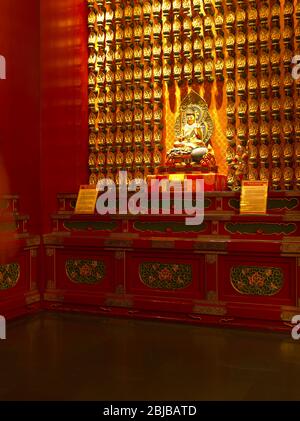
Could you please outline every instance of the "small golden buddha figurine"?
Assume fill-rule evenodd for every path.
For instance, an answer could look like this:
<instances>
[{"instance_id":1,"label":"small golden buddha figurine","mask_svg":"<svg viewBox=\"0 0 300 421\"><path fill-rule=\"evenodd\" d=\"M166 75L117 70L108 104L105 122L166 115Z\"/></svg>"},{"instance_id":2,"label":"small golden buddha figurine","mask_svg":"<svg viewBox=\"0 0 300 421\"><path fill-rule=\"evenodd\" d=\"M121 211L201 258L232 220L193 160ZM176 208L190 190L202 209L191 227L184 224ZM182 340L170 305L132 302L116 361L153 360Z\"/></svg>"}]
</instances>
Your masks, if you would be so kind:
<instances>
[{"instance_id":1,"label":"small golden buddha figurine","mask_svg":"<svg viewBox=\"0 0 300 421\"><path fill-rule=\"evenodd\" d=\"M213 123L208 111L207 103L196 93L192 91L184 100L180 108L180 114L177 119L175 128L176 138L173 148L167 153L167 165L173 165L181 167L191 165L195 165L205 172L210 171L216 172L216 162L213 148L210 142L210 138L213 130Z\"/></svg>"}]
</instances>

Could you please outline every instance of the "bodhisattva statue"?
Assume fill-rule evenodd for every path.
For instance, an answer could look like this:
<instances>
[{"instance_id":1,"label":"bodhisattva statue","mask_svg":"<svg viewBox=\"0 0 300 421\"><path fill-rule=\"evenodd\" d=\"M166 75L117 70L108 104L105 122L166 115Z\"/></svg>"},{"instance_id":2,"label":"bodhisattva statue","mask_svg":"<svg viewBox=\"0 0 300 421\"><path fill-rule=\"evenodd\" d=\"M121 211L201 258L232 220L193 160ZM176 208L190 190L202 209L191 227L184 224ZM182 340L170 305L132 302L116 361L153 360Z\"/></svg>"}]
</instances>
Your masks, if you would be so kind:
<instances>
[{"instance_id":1,"label":"bodhisattva statue","mask_svg":"<svg viewBox=\"0 0 300 421\"><path fill-rule=\"evenodd\" d=\"M167 152L167 165L172 166L186 167L193 165L205 172L212 171L217 172L216 164L214 152L210 139L213 129L213 123L208 111L207 103L197 94L193 92L184 100L180 110L180 114L176 122L176 127L175 131L176 137L173 148ZM197 101L197 103L192 103L192 101Z\"/></svg>"}]
</instances>

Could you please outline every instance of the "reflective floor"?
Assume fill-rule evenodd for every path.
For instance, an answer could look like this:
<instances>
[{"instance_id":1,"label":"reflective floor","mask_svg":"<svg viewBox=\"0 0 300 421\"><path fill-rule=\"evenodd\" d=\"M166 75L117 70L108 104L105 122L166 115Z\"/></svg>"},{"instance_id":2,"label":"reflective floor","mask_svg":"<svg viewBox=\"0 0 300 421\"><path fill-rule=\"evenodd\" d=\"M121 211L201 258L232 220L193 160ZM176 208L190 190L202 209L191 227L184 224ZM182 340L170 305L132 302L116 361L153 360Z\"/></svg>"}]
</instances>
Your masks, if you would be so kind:
<instances>
[{"instance_id":1,"label":"reflective floor","mask_svg":"<svg viewBox=\"0 0 300 421\"><path fill-rule=\"evenodd\" d=\"M0 341L0 400L228 400L300 400L300 341L293 341L289 334L282 334L210 328L168 323L104 318L92 316L46 313L8 323L7 341Z\"/></svg>"}]
</instances>

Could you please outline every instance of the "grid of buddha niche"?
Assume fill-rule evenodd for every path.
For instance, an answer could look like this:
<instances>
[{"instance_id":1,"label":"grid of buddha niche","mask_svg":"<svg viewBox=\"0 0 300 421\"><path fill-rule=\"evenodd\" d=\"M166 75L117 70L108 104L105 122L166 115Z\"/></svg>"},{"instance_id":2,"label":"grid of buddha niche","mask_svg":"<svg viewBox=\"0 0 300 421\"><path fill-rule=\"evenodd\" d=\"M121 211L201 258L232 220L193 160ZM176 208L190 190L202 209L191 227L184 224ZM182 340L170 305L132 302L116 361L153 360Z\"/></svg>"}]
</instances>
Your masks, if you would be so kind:
<instances>
[{"instance_id":1,"label":"grid of buddha niche","mask_svg":"<svg viewBox=\"0 0 300 421\"><path fill-rule=\"evenodd\" d=\"M298 97L299 87L292 76L292 58L300 52L300 2L272 0L252 1L227 0L223 5L226 24L225 34L227 49L225 64L226 72L227 112L227 138L228 142L227 161L229 166L228 185L234 189L238 189L242 178L253 180L268 180L272 190L284 189L288 190L300 188L300 126L299 122L300 104Z\"/></svg>"},{"instance_id":2,"label":"grid of buddha niche","mask_svg":"<svg viewBox=\"0 0 300 421\"><path fill-rule=\"evenodd\" d=\"M154 8L150 2L116 1L92 1L88 0L89 12L88 18L89 32L89 126L90 130L89 139L90 148L89 163L91 184L104 177L111 178L118 182L118 170L128 170L128 178L143 178L148 174L154 173L154 168L162 163L163 141L163 116L161 64L162 60L161 27L162 12L161 6Z\"/></svg>"},{"instance_id":3,"label":"grid of buddha niche","mask_svg":"<svg viewBox=\"0 0 300 421\"><path fill-rule=\"evenodd\" d=\"M300 7L297 1L264 0L260 1L214 0L98 1L88 0L89 12L89 106L90 182L94 184L100 177L116 178L119 169L126 169L130 178L135 177L139 178L153 173L164 160L164 126L163 91L176 82L180 86L193 85L225 81L227 129L226 134L228 144L226 154L228 166L228 187L238 190L242 178L269 180L273 189L292 189L300 186L299 112L298 87L291 73L291 63L293 55L300 54L299 41L300 29L299 25Z\"/></svg>"}]
</instances>

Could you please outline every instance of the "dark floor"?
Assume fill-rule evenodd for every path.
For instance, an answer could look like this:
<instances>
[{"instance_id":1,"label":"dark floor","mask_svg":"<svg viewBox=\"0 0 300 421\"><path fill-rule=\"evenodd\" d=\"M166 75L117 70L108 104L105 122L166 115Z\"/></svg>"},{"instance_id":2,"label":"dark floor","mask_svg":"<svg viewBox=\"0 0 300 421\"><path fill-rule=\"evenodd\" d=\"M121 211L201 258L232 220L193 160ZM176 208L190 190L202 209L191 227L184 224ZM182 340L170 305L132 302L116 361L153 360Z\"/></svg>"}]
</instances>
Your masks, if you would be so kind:
<instances>
[{"instance_id":1,"label":"dark floor","mask_svg":"<svg viewBox=\"0 0 300 421\"><path fill-rule=\"evenodd\" d=\"M46 313L9 323L6 341L0 341L0 400L179 400L300 400L300 341L293 341L288 334L280 334L189 326L189 325L114 319L107 319L91 316Z\"/></svg>"}]
</instances>

